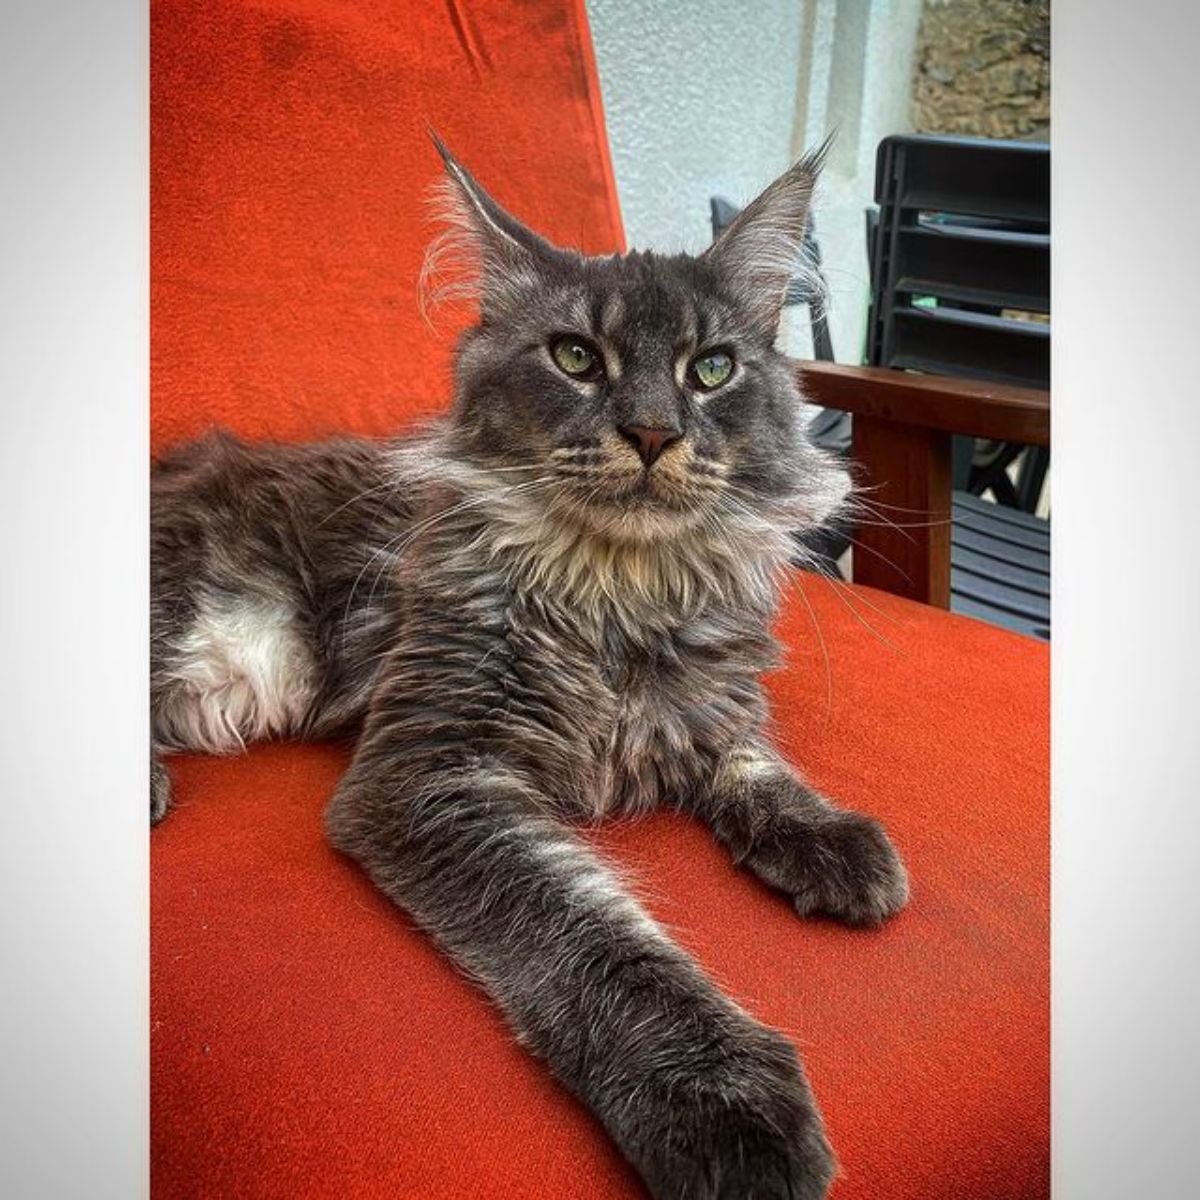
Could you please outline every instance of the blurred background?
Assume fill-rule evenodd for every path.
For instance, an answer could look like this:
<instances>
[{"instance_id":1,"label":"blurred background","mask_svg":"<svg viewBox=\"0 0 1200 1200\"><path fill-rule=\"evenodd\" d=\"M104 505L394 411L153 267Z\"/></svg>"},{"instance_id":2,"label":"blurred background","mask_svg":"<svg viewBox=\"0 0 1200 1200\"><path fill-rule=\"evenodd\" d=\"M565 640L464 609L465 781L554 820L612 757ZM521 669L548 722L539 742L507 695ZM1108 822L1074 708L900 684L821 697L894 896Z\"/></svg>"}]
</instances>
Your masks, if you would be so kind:
<instances>
[{"instance_id":1,"label":"blurred background","mask_svg":"<svg viewBox=\"0 0 1200 1200\"><path fill-rule=\"evenodd\" d=\"M816 212L816 227L830 294L828 315L835 358L841 362L862 362L870 287L863 216L873 197L877 145L887 135L910 132L1049 141L1050 0L676 0L586 0L622 214L630 247L699 250L711 240L709 198L717 194L743 205L803 152L837 129ZM811 349L810 321L803 311L790 310L783 345L794 354L807 357Z\"/></svg>"}]
</instances>

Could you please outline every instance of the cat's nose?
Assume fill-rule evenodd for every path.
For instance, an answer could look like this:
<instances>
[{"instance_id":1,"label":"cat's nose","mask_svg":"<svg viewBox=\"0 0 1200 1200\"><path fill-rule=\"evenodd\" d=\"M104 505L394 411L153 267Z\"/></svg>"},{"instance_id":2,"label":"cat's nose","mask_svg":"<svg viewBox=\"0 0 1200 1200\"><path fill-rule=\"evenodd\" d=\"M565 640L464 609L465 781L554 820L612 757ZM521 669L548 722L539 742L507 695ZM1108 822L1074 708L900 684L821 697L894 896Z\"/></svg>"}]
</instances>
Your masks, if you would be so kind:
<instances>
[{"instance_id":1,"label":"cat's nose","mask_svg":"<svg viewBox=\"0 0 1200 1200\"><path fill-rule=\"evenodd\" d=\"M617 428L624 439L630 443L639 454L647 470L651 467L666 447L681 438L681 431L671 428L654 428L638 425L624 425Z\"/></svg>"}]
</instances>

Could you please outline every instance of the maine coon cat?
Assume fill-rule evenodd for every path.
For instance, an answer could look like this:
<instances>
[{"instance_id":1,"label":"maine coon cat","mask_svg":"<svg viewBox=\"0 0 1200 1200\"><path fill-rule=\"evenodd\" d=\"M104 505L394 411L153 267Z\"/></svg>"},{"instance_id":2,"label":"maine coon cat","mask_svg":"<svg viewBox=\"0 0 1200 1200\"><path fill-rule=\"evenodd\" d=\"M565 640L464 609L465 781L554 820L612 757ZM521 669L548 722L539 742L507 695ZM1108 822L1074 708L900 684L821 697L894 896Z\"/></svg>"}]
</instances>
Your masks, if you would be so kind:
<instances>
[{"instance_id":1,"label":"maine coon cat","mask_svg":"<svg viewBox=\"0 0 1200 1200\"><path fill-rule=\"evenodd\" d=\"M391 446L353 438L316 445L248 445L222 434L173 450L152 473L152 821L167 812L170 782L158 754L183 749L227 753L266 736L319 737L361 728L354 760L327 809L328 835L500 1005L517 1036L597 1116L656 1198L824 1197L835 1168L821 1120L793 1046L722 994L648 915L571 824L670 805L704 820L738 860L807 913L874 925L899 909L908 897L905 870L877 821L830 805L771 746L760 676L777 661L770 625L797 533L829 519L849 490L844 470L806 440L801 401L789 364L773 347L784 291L794 268L821 156L809 155L776 181L699 257L644 254L590 258L552 246L507 214L444 149L453 220L448 251L474 265L479 317L458 345L454 405L445 419Z\"/></svg>"}]
</instances>

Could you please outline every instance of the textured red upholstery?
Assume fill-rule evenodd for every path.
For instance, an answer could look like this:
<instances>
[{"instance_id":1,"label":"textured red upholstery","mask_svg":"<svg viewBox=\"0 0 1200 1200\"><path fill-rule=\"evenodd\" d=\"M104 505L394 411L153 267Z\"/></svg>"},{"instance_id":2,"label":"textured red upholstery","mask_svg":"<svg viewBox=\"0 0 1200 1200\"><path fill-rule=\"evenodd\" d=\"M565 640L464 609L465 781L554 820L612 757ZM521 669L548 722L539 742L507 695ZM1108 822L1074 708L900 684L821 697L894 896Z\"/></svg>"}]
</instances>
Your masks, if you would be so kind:
<instances>
[{"instance_id":1,"label":"textured red upholstery","mask_svg":"<svg viewBox=\"0 0 1200 1200\"><path fill-rule=\"evenodd\" d=\"M436 335L419 316L416 287L425 247L432 234L428 192L443 170L427 131L435 128L503 204L548 237L593 253L622 249L623 241L583 0L470 3L464 0L155 0L151 12L151 258L153 445L157 450L216 423L250 435L295 439L336 432L391 433L404 418L435 411L446 404L454 326L444 313Z\"/></svg>"},{"instance_id":2,"label":"textured red upholstery","mask_svg":"<svg viewBox=\"0 0 1200 1200\"><path fill-rule=\"evenodd\" d=\"M445 402L449 345L419 323L413 290L424 240L423 189L438 171L424 128L433 123L508 205L552 236L598 251L622 242L581 0L514 4L161 0L153 7L152 305L154 444L165 445L217 421L251 434L306 438L339 428L381 433ZM875 636L824 581L804 581L828 652L829 671L806 604L793 597L780 624L792 662L770 682L780 742L820 787L887 822L912 869L912 905L882 932L798 919L784 901L735 868L702 828L670 815L596 832L595 841L629 871L648 904L729 991L800 1045L844 1168L834 1200L1039 1200L1048 1194L1048 653L1035 642L869 592L853 599ZM177 810L152 835L152 1182L156 1197L600 1200L642 1194L595 1121L516 1046L490 1005L321 838L321 809L348 757L347 746L259 746L242 759L176 759Z\"/></svg>"},{"instance_id":3,"label":"textured red upholstery","mask_svg":"<svg viewBox=\"0 0 1200 1200\"><path fill-rule=\"evenodd\" d=\"M885 818L911 868L911 907L881 932L864 932L797 918L786 902L734 867L703 828L665 814L596 834L595 840L631 871L650 907L749 1010L790 1034L802 1049L845 1171L835 1200L1035 1200L1047 1194L1048 985L1047 652L1038 643L875 593L859 593L860 612L896 649L873 638L825 582L805 580L829 653L832 697L808 610L794 601L782 623L793 661L771 684L782 745L831 796ZM234 760L182 759L176 765L178 808L153 834L153 1162L158 1196L509 1198L580 1200L641 1195L596 1122L515 1046L496 1013L367 882L322 842L320 811L349 755L341 746L271 746Z\"/></svg>"}]
</instances>

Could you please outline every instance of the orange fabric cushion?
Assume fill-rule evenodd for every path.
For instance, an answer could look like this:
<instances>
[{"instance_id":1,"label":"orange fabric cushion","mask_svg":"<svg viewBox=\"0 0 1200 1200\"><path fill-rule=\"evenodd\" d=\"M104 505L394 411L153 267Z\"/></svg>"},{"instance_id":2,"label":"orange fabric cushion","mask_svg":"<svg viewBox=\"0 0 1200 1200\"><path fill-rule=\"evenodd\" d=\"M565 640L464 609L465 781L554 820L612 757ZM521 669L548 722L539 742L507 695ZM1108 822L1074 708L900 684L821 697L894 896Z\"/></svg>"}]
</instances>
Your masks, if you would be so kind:
<instances>
[{"instance_id":1,"label":"orange fabric cushion","mask_svg":"<svg viewBox=\"0 0 1200 1200\"><path fill-rule=\"evenodd\" d=\"M427 235L423 192L440 171L425 125L436 126L502 202L550 236L598 253L623 244L582 0L424 4L366 0L156 0L152 9L152 398L156 449L218 423L250 435L298 438L345 430L379 435L445 404L453 325L434 335L417 314L415 284ZM598 844L632 872L649 904L729 991L800 1045L844 1167L835 1200L1034 1200L1047 1194L1047 650L978 624L859 590L853 600L876 638L826 583L805 581L828 651L829 673L806 606L793 598L781 623L793 660L771 683L781 744L833 797L886 819L914 876L912 906L884 931L864 932L797 918L784 901L736 870L703 828L667 814L594 834ZM177 808L152 837L152 1178L157 1197L634 1198L640 1189L593 1119L514 1044L492 1007L321 838L321 810L348 758L348 747L275 745L233 760L176 759Z\"/></svg>"},{"instance_id":2,"label":"orange fabric cushion","mask_svg":"<svg viewBox=\"0 0 1200 1200\"><path fill-rule=\"evenodd\" d=\"M844 1171L834 1200L1035 1200L1048 1194L1048 961L1047 648L1039 643L874 592L856 590L849 602L892 646L873 637L826 582L804 578L828 650L829 677L808 609L794 598L781 621L791 663L770 681L780 744L832 798L882 817L906 858L914 884L909 908L879 932L798 918L786 901L734 866L703 827L669 814L596 831L593 839L632 875L650 908L729 992L800 1046ZM596 1200L643 1195L596 1121L517 1046L493 1008L371 884L322 840L321 811L349 757L348 747L275 745L234 760L176 759L177 809L152 834L152 1179L158 1196L498 1198Z\"/></svg>"},{"instance_id":3,"label":"orange fabric cushion","mask_svg":"<svg viewBox=\"0 0 1200 1200\"><path fill-rule=\"evenodd\" d=\"M449 394L455 316L444 310L431 331L417 308L417 279L431 235L430 187L443 173L427 131L434 127L500 202L547 237L595 254L624 248L583 0L411 3L380 0L154 0L151 29L151 317L153 448L160 449L217 424L250 435L296 440L341 432L389 435L404 419L442 409Z\"/></svg>"}]
</instances>

